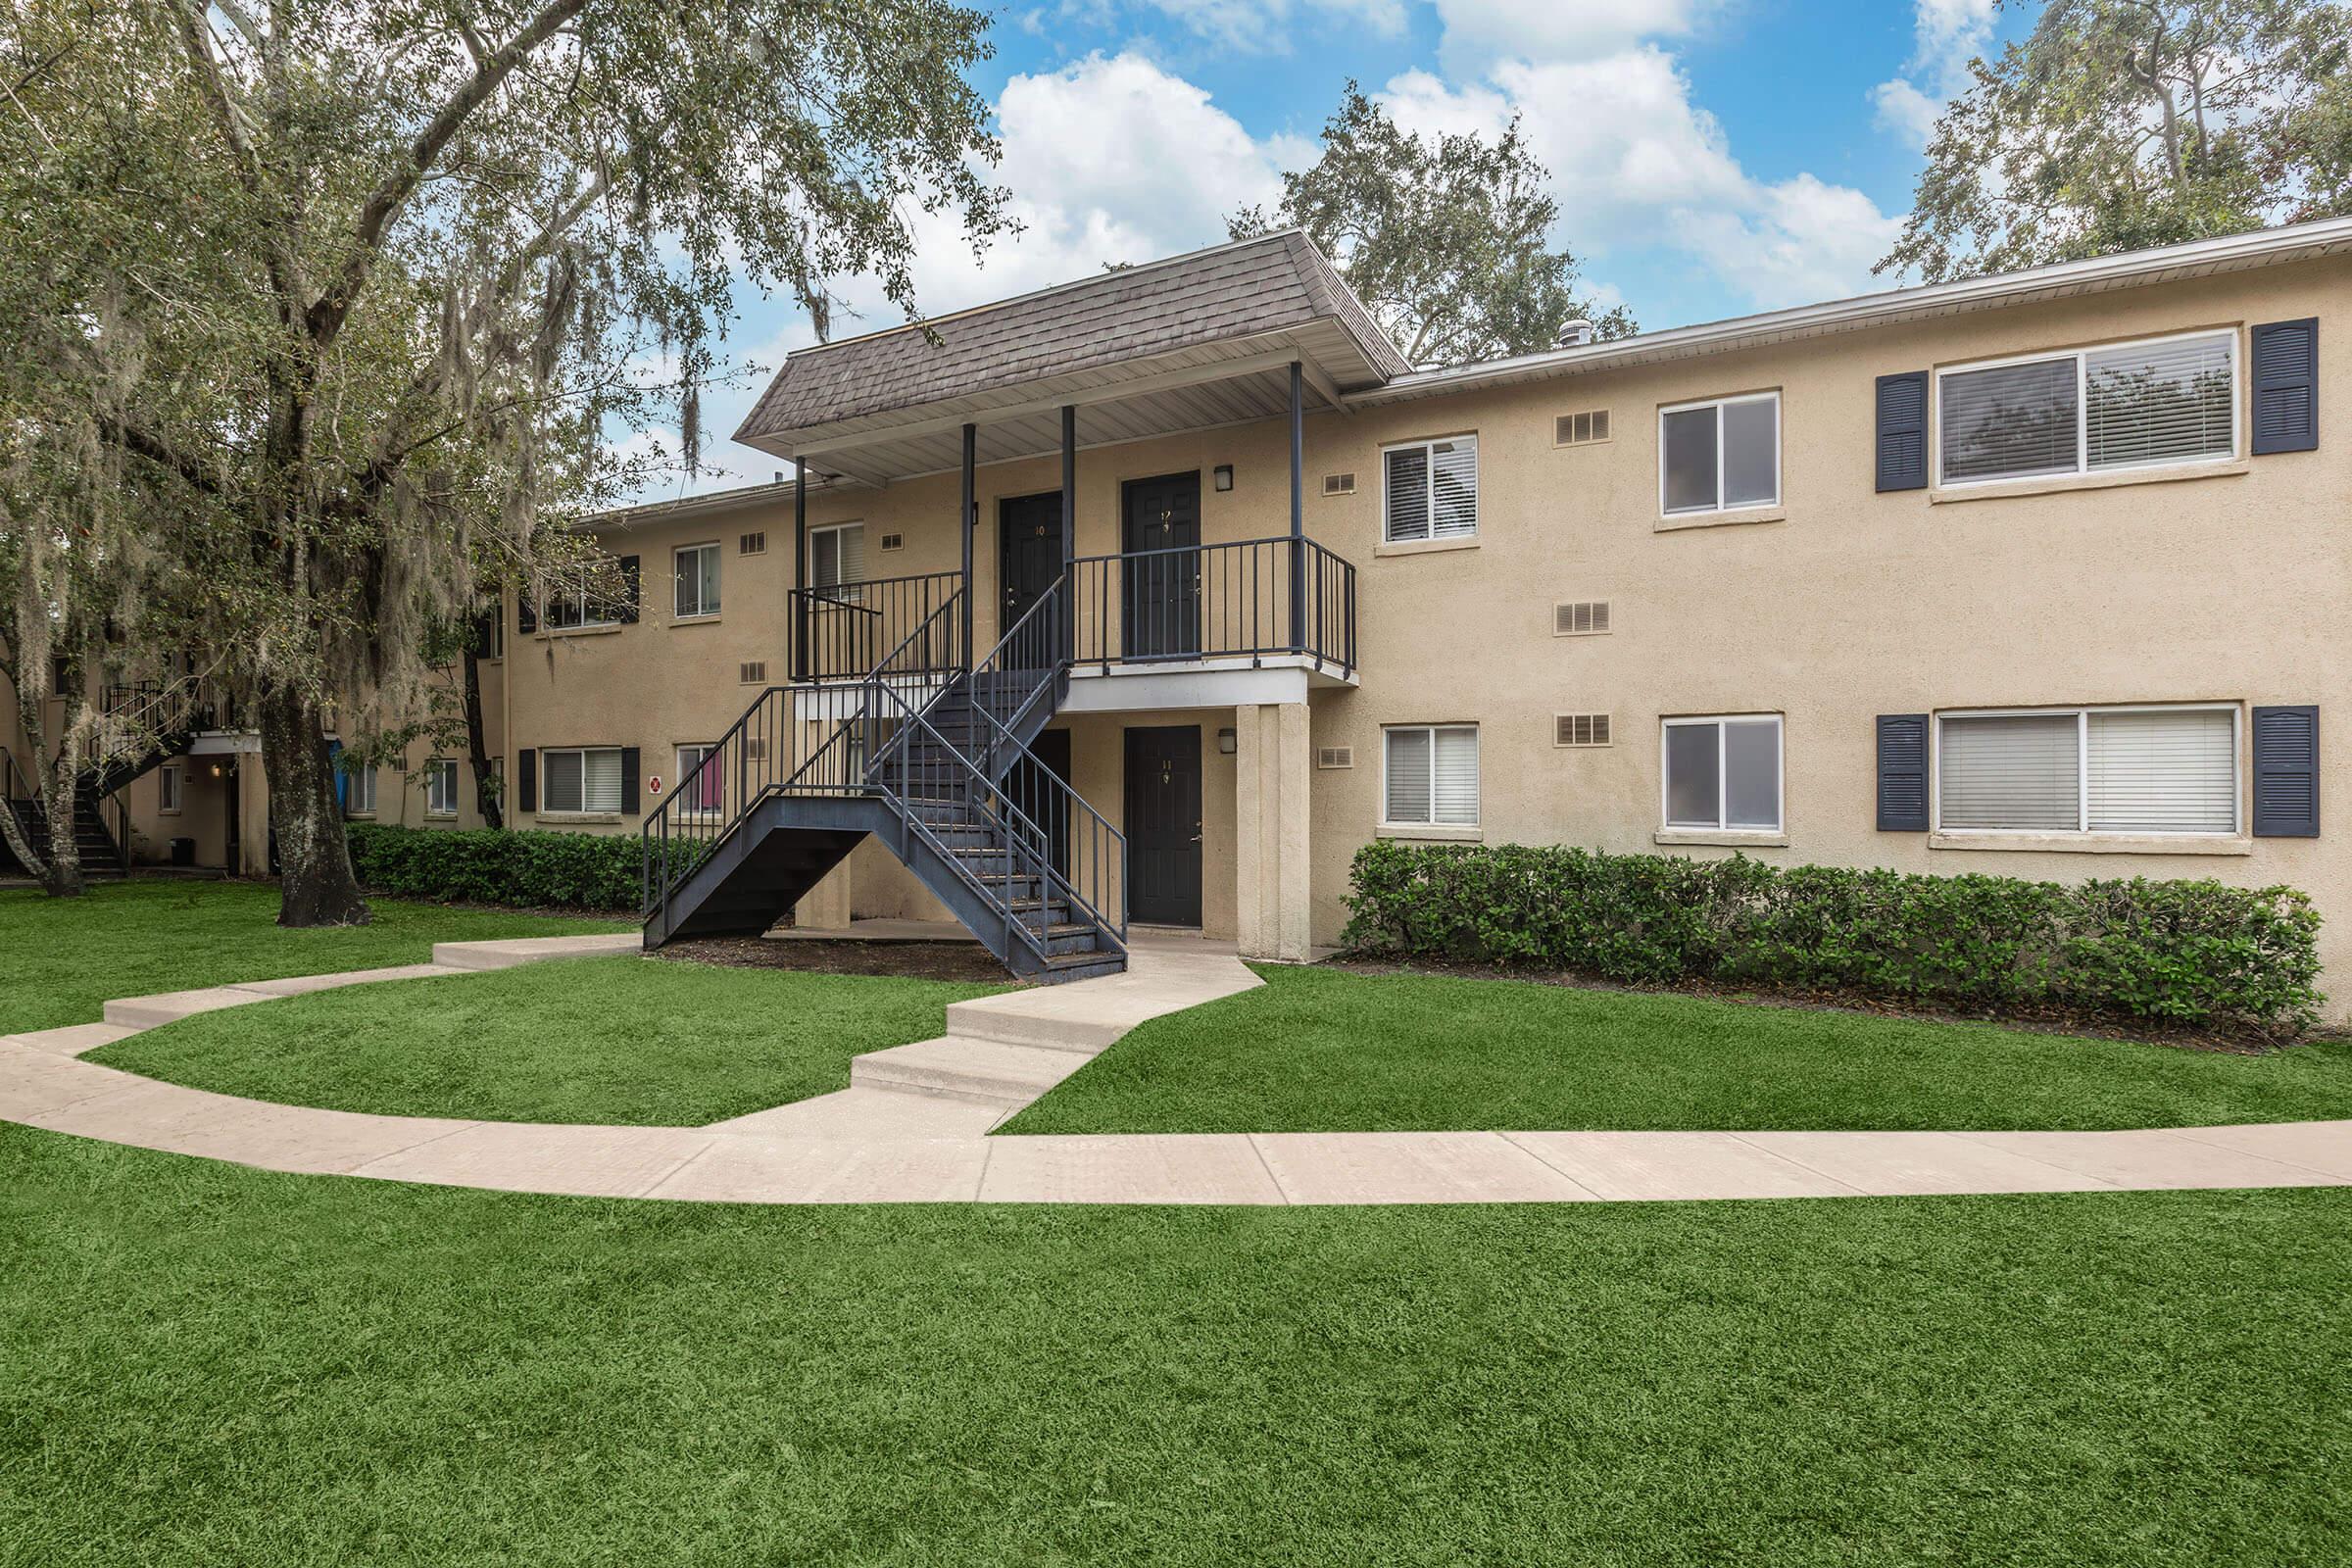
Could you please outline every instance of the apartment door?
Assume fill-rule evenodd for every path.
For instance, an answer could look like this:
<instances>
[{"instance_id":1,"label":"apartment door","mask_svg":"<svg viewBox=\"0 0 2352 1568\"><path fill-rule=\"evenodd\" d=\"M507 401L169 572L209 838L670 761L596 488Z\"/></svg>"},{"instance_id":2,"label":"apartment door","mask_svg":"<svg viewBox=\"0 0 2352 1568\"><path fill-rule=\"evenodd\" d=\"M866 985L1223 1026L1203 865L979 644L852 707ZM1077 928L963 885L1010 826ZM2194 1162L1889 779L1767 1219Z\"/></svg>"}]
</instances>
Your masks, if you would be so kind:
<instances>
[{"instance_id":1,"label":"apartment door","mask_svg":"<svg viewBox=\"0 0 2352 1568\"><path fill-rule=\"evenodd\" d=\"M1000 631L1009 631L1063 572L1063 538L1061 497L1058 491L1006 499L1000 502Z\"/></svg>"},{"instance_id":2,"label":"apartment door","mask_svg":"<svg viewBox=\"0 0 2352 1568\"><path fill-rule=\"evenodd\" d=\"M1004 789L1015 807L1049 836L1051 864L1067 879L1070 869L1070 830L1068 795L1052 781L1068 784L1072 756L1069 730L1044 730L1031 745L1029 753L1008 773Z\"/></svg>"},{"instance_id":3,"label":"apartment door","mask_svg":"<svg viewBox=\"0 0 2352 1568\"><path fill-rule=\"evenodd\" d=\"M1127 908L1131 919L1140 923L1194 926L1201 924L1201 736L1198 726L1130 728L1125 731L1125 831L1128 839L1130 874Z\"/></svg>"},{"instance_id":4,"label":"apartment door","mask_svg":"<svg viewBox=\"0 0 2352 1568\"><path fill-rule=\"evenodd\" d=\"M1123 603L1125 655L1134 659L1186 657L1200 650L1199 604L1200 584L1200 479L1197 471L1125 482L1122 488L1124 551L1128 553Z\"/></svg>"}]
</instances>

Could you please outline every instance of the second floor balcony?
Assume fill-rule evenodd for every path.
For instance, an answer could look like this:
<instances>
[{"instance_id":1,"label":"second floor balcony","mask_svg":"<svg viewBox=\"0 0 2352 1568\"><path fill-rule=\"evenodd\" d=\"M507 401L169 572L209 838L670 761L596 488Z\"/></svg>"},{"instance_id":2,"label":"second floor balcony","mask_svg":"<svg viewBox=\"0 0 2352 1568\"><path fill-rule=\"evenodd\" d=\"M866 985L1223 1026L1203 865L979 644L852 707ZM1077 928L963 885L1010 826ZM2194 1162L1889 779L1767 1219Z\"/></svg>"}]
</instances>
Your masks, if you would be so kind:
<instances>
[{"instance_id":1,"label":"second floor balcony","mask_svg":"<svg viewBox=\"0 0 2352 1568\"><path fill-rule=\"evenodd\" d=\"M975 635L987 641L1022 620L1056 581L1064 590L1054 601L1048 634L1081 674L1180 667L1263 667L1270 662L1296 662L1333 679L1352 680L1356 667L1356 570L1352 564L1312 539L1279 536L1072 558L1047 583L993 583L995 607L979 607ZM832 683L861 679L888 657L893 674L940 675L966 667L965 621L975 613L960 569L793 590L791 598L792 673L797 682Z\"/></svg>"}]
</instances>

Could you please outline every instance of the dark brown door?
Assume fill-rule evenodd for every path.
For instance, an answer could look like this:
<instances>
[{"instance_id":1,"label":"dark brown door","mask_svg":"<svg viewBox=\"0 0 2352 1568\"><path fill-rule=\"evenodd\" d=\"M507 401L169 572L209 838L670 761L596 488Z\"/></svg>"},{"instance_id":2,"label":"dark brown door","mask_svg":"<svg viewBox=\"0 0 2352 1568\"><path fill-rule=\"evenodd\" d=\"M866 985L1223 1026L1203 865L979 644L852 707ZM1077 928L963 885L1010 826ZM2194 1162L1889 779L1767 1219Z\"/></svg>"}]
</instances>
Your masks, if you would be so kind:
<instances>
[{"instance_id":1,"label":"dark brown door","mask_svg":"<svg viewBox=\"0 0 2352 1568\"><path fill-rule=\"evenodd\" d=\"M1200 648L1199 608L1200 577L1200 493L1199 472L1126 481L1122 491L1126 587L1123 606L1125 654L1130 659L1178 658L1197 654Z\"/></svg>"},{"instance_id":2,"label":"dark brown door","mask_svg":"<svg viewBox=\"0 0 2352 1568\"><path fill-rule=\"evenodd\" d=\"M1062 512L1059 491L1002 500L1000 504L1000 569L1002 631L1009 631L1063 572Z\"/></svg>"},{"instance_id":3,"label":"dark brown door","mask_svg":"<svg viewBox=\"0 0 2352 1568\"><path fill-rule=\"evenodd\" d=\"M1128 911L1131 921L1195 927L1201 923L1201 757L1199 727L1134 727L1125 730L1125 831L1128 839L1130 874Z\"/></svg>"},{"instance_id":4,"label":"dark brown door","mask_svg":"<svg viewBox=\"0 0 2352 1568\"><path fill-rule=\"evenodd\" d=\"M1070 732L1066 729L1042 731L1009 772L1003 788L1015 807L1049 838L1051 864L1066 879L1070 869L1069 796L1059 785L1066 785L1070 775Z\"/></svg>"}]
</instances>

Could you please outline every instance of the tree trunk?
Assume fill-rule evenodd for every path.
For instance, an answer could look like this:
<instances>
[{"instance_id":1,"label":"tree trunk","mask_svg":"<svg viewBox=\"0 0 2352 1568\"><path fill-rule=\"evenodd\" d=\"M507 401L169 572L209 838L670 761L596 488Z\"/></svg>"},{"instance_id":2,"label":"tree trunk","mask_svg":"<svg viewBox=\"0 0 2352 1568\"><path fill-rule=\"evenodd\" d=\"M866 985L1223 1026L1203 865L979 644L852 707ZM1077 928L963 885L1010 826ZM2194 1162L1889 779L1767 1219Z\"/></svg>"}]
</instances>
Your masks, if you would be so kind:
<instances>
[{"instance_id":1,"label":"tree trunk","mask_svg":"<svg viewBox=\"0 0 2352 1568\"><path fill-rule=\"evenodd\" d=\"M258 703L264 765L270 793L270 819L281 867L281 927L317 927L367 923L371 916L352 870L342 817L334 793L333 767L325 741L320 705L297 691L281 688L265 691Z\"/></svg>"},{"instance_id":2,"label":"tree trunk","mask_svg":"<svg viewBox=\"0 0 2352 1568\"><path fill-rule=\"evenodd\" d=\"M76 810L78 793L74 771L69 760L62 758L45 770L40 782L48 830L48 863L40 879L44 890L50 897L67 898L81 896L86 889L79 856Z\"/></svg>"},{"instance_id":3,"label":"tree trunk","mask_svg":"<svg viewBox=\"0 0 2352 1568\"><path fill-rule=\"evenodd\" d=\"M0 840L28 874L46 887L49 873L47 860L32 846L17 814L13 798L0 796Z\"/></svg>"},{"instance_id":4,"label":"tree trunk","mask_svg":"<svg viewBox=\"0 0 2352 1568\"><path fill-rule=\"evenodd\" d=\"M493 779L487 749L479 671L479 659L475 648L469 645L463 654L465 718L466 725L469 761L476 784L477 808L486 826L493 829L503 828L503 803Z\"/></svg>"}]
</instances>

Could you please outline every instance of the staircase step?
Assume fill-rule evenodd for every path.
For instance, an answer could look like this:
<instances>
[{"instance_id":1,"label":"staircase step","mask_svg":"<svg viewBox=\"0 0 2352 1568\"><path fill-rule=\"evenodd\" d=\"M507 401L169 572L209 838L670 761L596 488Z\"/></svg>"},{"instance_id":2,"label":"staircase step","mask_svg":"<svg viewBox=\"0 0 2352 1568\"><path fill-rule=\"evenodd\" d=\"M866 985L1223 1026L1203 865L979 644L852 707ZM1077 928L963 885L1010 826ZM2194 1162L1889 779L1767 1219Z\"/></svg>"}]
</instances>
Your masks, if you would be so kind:
<instances>
[{"instance_id":1,"label":"staircase step","mask_svg":"<svg viewBox=\"0 0 2352 1568\"><path fill-rule=\"evenodd\" d=\"M1024 1105L1062 1080L1086 1059L1074 1053L954 1035L862 1054L852 1061L852 1085L883 1087L964 1100Z\"/></svg>"}]
</instances>

